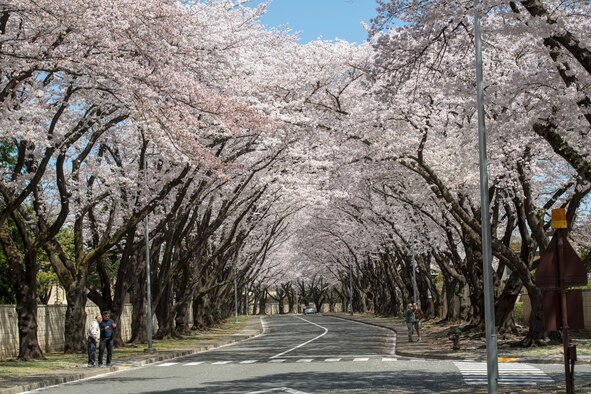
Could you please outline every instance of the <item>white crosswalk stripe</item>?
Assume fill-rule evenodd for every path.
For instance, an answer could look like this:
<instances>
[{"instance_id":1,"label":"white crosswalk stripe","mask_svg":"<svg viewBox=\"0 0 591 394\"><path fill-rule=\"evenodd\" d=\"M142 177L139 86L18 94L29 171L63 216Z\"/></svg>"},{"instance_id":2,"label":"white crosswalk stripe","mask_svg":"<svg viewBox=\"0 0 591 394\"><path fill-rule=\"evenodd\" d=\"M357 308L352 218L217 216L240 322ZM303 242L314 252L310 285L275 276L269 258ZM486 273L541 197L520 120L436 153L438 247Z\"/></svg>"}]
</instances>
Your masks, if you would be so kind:
<instances>
[{"instance_id":1,"label":"white crosswalk stripe","mask_svg":"<svg viewBox=\"0 0 591 394\"><path fill-rule=\"evenodd\" d=\"M284 359L258 360L252 360L234 361L230 360L214 361L201 361L181 363L177 362L167 362L156 365L159 367L167 367L177 365L186 366L209 365L226 365L234 363L239 364L253 364L262 362L273 363L281 363L292 362L301 363L324 362L328 363L345 362L369 362L370 360L374 361L389 362L397 361L397 358L383 357L382 358L358 357L346 358L340 357L338 358L303 358L295 360ZM469 375L472 372L467 371L465 376Z\"/></svg>"},{"instance_id":2,"label":"white crosswalk stripe","mask_svg":"<svg viewBox=\"0 0 591 394\"><path fill-rule=\"evenodd\" d=\"M550 384L555 381L538 368L527 364L515 363L499 363L499 378L498 383L501 385L527 385ZM461 373L466 384L475 385L485 385L488 383L487 372L487 367L486 363L480 362L453 362Z\"/></svg>"},{"instance_id":3,"label":"white crosswalk stripe","mask_svg":"<svg viewBox=\"0 0 591 394\"><path fill-rule=\"evenodd\" d=\"M166 363L158 364L157 367L166 367L179 364L178 362L168 362Z\"/></svg>"}]
</instances>

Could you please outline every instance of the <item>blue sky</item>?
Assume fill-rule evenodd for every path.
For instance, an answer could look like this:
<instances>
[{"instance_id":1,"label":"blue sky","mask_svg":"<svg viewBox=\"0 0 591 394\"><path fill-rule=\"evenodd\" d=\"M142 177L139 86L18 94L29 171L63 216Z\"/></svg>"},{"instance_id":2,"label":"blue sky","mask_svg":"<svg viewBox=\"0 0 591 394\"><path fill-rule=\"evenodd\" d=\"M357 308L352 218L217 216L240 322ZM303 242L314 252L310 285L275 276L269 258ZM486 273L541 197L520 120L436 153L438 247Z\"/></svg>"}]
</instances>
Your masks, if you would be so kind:
<instances>
[{"instance_id":1,"label":"blue sky","mask_svg":"<svg viewBox=\"0 0 591 394\"><path fill-rule=\"evenodd\" d=\"M375 0L274 0L270 5L266 14L261 20L265 26L276 27L286 25L294 32L299 32L300 42L305 43L320 37L325 40L334 40L338 38L351 42L362 43L368 36L359 23L363 21L369 24L370 19L375 16L377 6ZM255 0L252 4L259 4L264 0Z\"/></svg>"}]
</instances>

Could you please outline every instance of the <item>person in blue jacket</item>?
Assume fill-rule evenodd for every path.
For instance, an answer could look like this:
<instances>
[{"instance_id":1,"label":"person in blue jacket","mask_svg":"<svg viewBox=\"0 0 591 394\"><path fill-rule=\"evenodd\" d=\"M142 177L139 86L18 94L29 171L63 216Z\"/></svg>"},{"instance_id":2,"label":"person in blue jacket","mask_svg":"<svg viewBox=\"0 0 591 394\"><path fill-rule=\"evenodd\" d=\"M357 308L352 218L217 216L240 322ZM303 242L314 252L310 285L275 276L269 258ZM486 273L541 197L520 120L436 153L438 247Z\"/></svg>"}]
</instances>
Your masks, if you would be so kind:
<instances>
[{"instance_id":1,"label":"person in blue jacket","mask_svg":"<svg viewBox=\"0 0 591 394\"><path fill-rule=\"evenodd\" d=\"M103 311L102 316L102 322L99 324L100 328L100 343L99 350L98 363L99 367L103 367L103 357L105 349L107 350L106 366L111 368L112 354L114 334L113 331L116 327L116 323L110 318L110 311Z\"/></svg>"}]
</instances>

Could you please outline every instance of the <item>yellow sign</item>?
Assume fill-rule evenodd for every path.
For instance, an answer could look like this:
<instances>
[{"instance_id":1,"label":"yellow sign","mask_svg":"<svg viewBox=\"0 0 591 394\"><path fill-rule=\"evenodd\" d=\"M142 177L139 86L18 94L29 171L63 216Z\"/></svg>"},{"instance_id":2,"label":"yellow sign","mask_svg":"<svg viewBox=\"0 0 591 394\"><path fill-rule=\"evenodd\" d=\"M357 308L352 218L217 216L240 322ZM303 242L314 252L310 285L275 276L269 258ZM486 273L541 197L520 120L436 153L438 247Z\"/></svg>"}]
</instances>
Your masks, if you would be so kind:
<instances>
[{"instance_id":1,"label":"yellow sign","mask_svg":"<svg viewBox=\"0 0 591 394\"><path fill-rule=\"evenodd\" d=\"M506 363L515 362L519 360L519 358L505 357L498 357L498 362L502 363Z\"/></svg>"},{"instance_id":2,"label":"yellow sign","mask_svg":"<svg viewBox=\"0 0 591 394\"><path fill-rule=\"evenodd\" d=\"M559 209L552 209L551 217L552 215L551 226L552 228L557 229L567 228L566 212L565 209L561 208Z\"/></svg>"}]
</instances>

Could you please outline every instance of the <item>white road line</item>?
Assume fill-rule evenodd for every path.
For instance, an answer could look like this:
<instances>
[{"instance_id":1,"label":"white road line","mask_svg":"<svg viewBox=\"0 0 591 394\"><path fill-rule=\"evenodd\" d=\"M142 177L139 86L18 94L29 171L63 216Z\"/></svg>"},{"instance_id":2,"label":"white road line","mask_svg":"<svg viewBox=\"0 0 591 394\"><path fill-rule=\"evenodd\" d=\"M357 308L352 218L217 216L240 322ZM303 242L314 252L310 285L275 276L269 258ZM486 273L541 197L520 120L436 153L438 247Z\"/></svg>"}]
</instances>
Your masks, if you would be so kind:
<instances>
[{"instance_id":1,"label":"white road line","mask_svg":"<svg viewBox=\"0 0 591 394\"><path fill-rule=\"evenodd\" d=\"M340 358L328 358L323 361L327 362L337 362L341 360Z\"/></svg>"},{"instance_id":2,"label":"white road line","mask_svg":"<svg viewBox=\"0 0 591 394\"><path fill-rule=\"evenodd\" d=\"M212 363L212 365L224 365L229 364L233 361L220 361Z\"/></svg>"},{"instance_id":3,"label":"white road line","mask_svg":"<svg viewBox=\"0 0 591 394\"><path fill-rule=\"evenodd\" d=\"M166 363L158 364L157 367L166 367L174 365L179 364L178 362L168 362Z\"/></svg>"},{"instance_id":4,"label":"white road line","mask_svg":"<svg viewBox=\"0 0 591 394\"><path fill-rule=\"evenodd\" d=\"M397 361L397 358L382 358L383 363L384 362L388 362Z\"/></svg>"},{"instance_id":5,"label":"white road line","mask_svg":"<svg viewBox=\"0 0 591 394\"><path fill-rule=\"evenodd\" d=\"M269 361L271 363L282 363L286 361L286 359L274 359Z\"/></svg>"},{"instance_id":6,"label":"white road line","mask_svg":"<svg viewBox=\"0 0 591 394\"><path fill-rule=\"evenodd\" d=\"M257 362L259 360L244 360L246 361L241 361L240 364L252 364Z\"/></svg>"},{"instance_id":7,"label":"white road line","mask_svg":"<svg viewBox=\"0 0 591 394\"><path fill-rule=\"evenodd\" d=\"M355 358L354 357L353 362L362 362L369 361L369 358Z\"/></svg>"},{"instance_id":8,"label":"white road line","mask_svg":"<svg viewBox=\"0 0 591 394\"><path fill-rule=\"evenodd\" d=\"M551 383L555 381L539 369L533 366L526 364L515 364L503 363L499 365L499 378L498 383L501 385L533 385ZM485 385L488 383L486 363L478 362L453 362L461 373L465 382L470 385Z\"/></svg>"},{"instance_id":9,"label":"white road line","mask_svg":"<svg viewBox=\"0 0 591 394\"><path fill-rule=\"evenodd\" d=\"M204 363L204 361L201 361L197 362L190 362L183 365L185 366L190 366L199 365Z\"/></svg>"},{"instance_id":10,"label":"white road line","mask_svg":"<svg viewBox=\"0 0 591 394\"><path fill-rule=\"evenodd\" d=\"M309 358L305 359L300 359L295 362L302 363L309 363L313 361L313 359L312 358Z\"/></svg>"},{"instance_id":11,"label":"white road line","mask_svg":"<svg viewBox=\"0 0 591 394\"><path fill-rule=\"evenodd\" d=\"M300 317L295 316L298 318L308 323L312 324L321 328L324 329L324 333L323 333L312 339L298 345L284 352L278 354L274 356L270 357L270 359L272 359L280 357L290 352L306 345L322 337L328 333L328 329L324 327L310 321Z\"/></svg>"}]
</instances>

